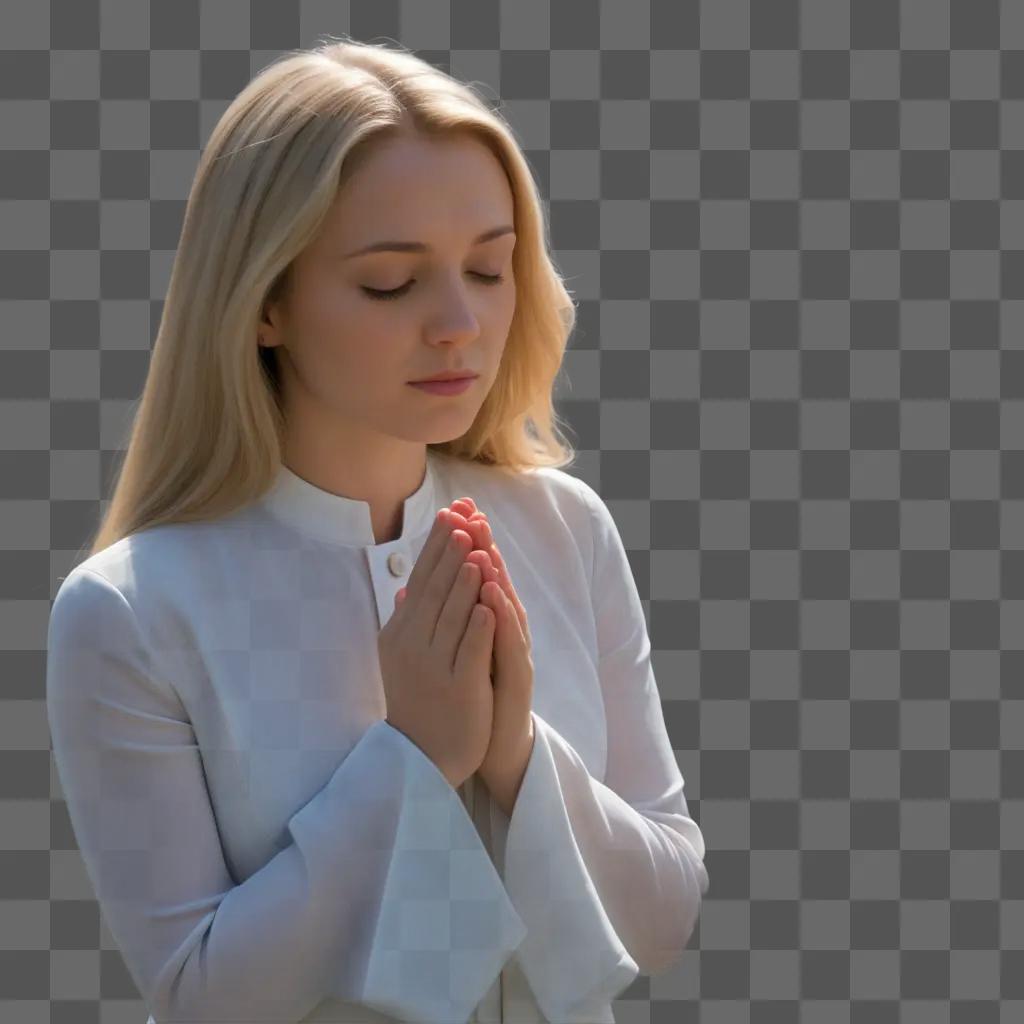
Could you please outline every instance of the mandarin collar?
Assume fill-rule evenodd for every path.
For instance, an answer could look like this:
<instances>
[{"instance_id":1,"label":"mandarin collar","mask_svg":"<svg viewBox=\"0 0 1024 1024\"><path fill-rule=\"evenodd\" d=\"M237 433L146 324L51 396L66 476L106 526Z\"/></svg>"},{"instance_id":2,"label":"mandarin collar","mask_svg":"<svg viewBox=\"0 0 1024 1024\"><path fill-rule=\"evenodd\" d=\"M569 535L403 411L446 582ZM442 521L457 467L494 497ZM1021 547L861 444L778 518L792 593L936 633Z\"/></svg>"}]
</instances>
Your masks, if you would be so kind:
<instances>
[{"instance_id":1,"label":"mandarin collar","mask_svg":"<svg viewBox=\"0 0 1024 1024\"><path fill-rule=\"evenodd\" d=\"M408 545L409 541L431 527L436 510L437 476L436 458L428 447L426 455L426 470L419 487L404 500L402 534L392 541L377 544L374 537L369 503L323 490L293 472L282 461L274 484L264 497L263 502L270 512L289 525L315 539L339 545L387 549L393 545Z\"/></svg>"}]
</instances>

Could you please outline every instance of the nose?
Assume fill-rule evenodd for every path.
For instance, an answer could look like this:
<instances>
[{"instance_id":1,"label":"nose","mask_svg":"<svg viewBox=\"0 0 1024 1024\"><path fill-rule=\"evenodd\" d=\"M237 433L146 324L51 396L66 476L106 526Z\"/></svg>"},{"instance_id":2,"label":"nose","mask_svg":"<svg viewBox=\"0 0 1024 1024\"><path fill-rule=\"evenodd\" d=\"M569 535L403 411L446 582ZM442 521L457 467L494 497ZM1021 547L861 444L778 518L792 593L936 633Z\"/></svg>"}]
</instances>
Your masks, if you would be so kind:
<instances>
[{"instance_id":1,"label":"nose","mask_svg":"<svg viewBox=\"0 0 1024 1024\"><path fill-rule=\"evenodd\" d=\"M442 301L442 311L436 315L429 331L431 338L461 345L469 343L480 336L480 325L479 320L473 309L472 294L466 285L460 282L457 286L452 287L447 290Z\"/></svg>"}]
</instances>

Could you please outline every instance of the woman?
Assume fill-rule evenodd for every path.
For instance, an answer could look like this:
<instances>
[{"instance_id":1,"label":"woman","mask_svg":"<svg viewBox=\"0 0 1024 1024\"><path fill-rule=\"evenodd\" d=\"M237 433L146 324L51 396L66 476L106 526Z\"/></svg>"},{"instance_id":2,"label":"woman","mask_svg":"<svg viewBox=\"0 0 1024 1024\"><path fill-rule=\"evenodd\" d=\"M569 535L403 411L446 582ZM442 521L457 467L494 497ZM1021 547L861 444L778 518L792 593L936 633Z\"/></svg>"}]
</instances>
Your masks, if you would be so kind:
<instances>
[{"instance_id":1,"label":"woman","mask_svg":"<svg viewBox=\"0 0 1024 1024\"><path fill-rule=\"evenodd\" d=\"M615 522L595 490L562 470L573 454L558 438L551 394L576 312L547 249L542 203L512 129L472 90L406 52L343 40L289 53L259 74L229 106L204 150L191 193L151 365L117 484L88 557L66 577L53 603L48 636L47 703L54 753L72 824L103 914L151 1014L150 1021L613 1021L611 1002L638 974L664 971L684 951L708 885L702 834L688 811L654 680L643 610ZM458 389L413 384L451 370L475 375Z\"/></svg>"}]
</instances>

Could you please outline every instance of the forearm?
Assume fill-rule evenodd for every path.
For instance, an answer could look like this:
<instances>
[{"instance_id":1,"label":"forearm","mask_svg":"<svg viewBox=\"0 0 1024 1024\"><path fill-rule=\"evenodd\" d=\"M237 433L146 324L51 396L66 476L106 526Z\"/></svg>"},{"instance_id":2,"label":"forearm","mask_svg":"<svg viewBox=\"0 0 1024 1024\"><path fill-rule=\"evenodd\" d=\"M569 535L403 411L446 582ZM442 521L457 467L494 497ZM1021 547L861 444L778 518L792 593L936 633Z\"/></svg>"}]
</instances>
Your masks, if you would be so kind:
<instances>
[{"instance_id":1,"label":"forearm","mask_svg":"<svg viewBox=\"0 0 1024 1024\"><path fill-rule=\"evenodd\" d=\"M492 797L507 817L511 818L520 789L532 754L535 736L533 719L531 714L528 733L519 745L502 763L500 769L481 774L482 779Z\"/></svg>"}]
</instances>

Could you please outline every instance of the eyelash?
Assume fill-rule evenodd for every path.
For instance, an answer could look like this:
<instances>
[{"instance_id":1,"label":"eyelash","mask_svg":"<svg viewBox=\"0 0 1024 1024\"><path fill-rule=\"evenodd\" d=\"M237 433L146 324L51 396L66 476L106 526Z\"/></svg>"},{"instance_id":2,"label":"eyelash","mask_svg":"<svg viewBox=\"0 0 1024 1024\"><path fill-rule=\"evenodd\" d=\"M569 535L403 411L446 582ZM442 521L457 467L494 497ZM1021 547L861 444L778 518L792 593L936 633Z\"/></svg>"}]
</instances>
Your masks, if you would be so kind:
<instances>
[{"instance_id":1,"label":"eyelash","mask_svg":"<svg viewBox=\"0 0 1024 1024\"><path fill-rule=\"evenodd\" d=\"M371 298L378 300L392 300L400 298L407 292L414 281L410 281L394 290L380 290L371 288L367 286L361 286L362 290ZM478 274L473 275L480 279L482 283L489 285L497 285L504 281L506 277L502 274L490 275Z\"/></svg>"}]
</instances>

